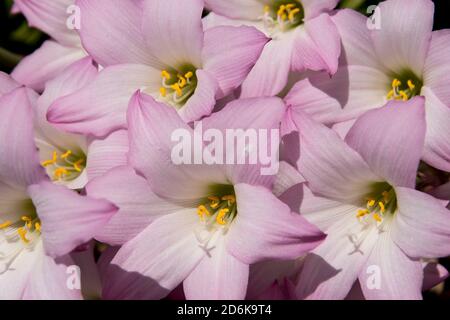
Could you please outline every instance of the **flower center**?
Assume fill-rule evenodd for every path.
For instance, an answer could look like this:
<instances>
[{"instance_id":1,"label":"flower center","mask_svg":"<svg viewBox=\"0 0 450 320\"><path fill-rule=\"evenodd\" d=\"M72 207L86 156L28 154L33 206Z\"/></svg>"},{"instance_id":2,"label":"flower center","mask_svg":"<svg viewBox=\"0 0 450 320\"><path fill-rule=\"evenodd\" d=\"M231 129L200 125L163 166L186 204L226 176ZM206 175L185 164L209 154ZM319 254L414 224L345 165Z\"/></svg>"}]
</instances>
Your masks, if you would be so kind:
<instances>
[{"instance_id":1,"label":"flower center","mask_svg":"<svg viewBox=\"0 0 450 320\"><path fill-rule=\"evenodd\" d=\"M162 70L161 75L162 81L160 89L160 95L161 99L165 101L178 108L183 106L187 101L194 93L196 89L197 85L197 79L195 73L195 68L191 66L186 66L179 68L179 70L172 69L168 70Z\"/></svg>"},{"instance_id":2,"label":"flower center","mask_svg":"<svg viewBox=\"0 0 450 320\"><path fill-rule=\"evenodd\" d=\"M264 7L264 13L261 17L267 30L272 30L277 29L283 32L290 30L302 24L304 19L304 12L302 4L298 1L286 0L275 0L271 4Z\"/></svg>"},{"instance_id":3,"label":"flower center","mask_svg":"<svg viewBox=\"0 0 450 320\"><path fill-rule=\"evenodd\" d=\"M420 94L423 83L413 72L406 71L399 75L394 75L391 85L387 94L387 100L395 100L406 101Z\"/></svg>"},{"instance_id":4,"label":"flower center","mask_svg":"<svg viewBox=\"0 0 450 320\"><path fill-rule=\"evenodd\" d=\"M368 195L365 199L366 203L365 207L357 211L356 217L361 223L365 224L376 223L379 228L388 214L394 214L397 208L397 201L395 191L389 184L385 183L378 183L374 185L374 191Z\"/></svg>"},{"instance_id":5,"label":"flower center","mask_svg":"<svg viewBox=\"0 0 450 320\"><path fill-rule=\"evenodd\" d=\"M63 153L59 153L55 150L52 154L52 158L48 160L41 162L41 165L46 168L47 172L53 181L71 181L79 177L82 172L86 166L86 155L82 152L73 152L72 150L68 150Z\"/></svg>"}]
</instances>

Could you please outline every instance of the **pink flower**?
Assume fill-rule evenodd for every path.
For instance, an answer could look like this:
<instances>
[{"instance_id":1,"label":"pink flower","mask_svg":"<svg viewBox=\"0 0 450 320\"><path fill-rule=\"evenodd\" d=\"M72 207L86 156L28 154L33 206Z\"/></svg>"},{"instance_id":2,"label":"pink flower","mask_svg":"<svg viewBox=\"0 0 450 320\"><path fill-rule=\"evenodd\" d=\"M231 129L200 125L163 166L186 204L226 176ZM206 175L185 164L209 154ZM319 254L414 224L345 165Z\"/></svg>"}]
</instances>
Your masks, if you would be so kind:
<instances>
[{"instance_id":1,"label":"pink flower","mask_svg":"<svg viewBox=\"0 0 450 320\"><path fill-rule=\"evenodd\" d=\"M94 59L105 68L91 85L73 94L58 100L49 108L48 119L59 127L77 133L90 133L101 137L116 129L126 128L126 111L129 99L135 91L139 89L174 107L186 122L191 122L211 113L217 99L224 97L239 86L255 63L268 39L254 28L246 27L217 27L203 32L201 18L203 7L203 0L180 1L176 0L133 1L117 0L104 0L92 1L80 0L76 2L83 12L80 34L84 46Z\"/></svg>"},{"instance_id":2,"label":"pink flower","mask_svg":"<svg viewBox=\"0 0 450 320\"><path fill-rule=\"evenodd\" d=\"M421 299L423 275L420 259L446 256L450 255L450 213L443 202L421 192L414 190L416 174L425 138L425 114L422 97L415 97L406 102L391 101L385 107L367 112L357 120L349 132L344 142L330 129L309 119L305 114L300 114L296 123L300 131L300 155L297 165L313 194L304 187L300 190L293 188L281 197L291 204L302 201L298 209L307 219L321 228L328 236L324 243L306 257L297 287L298 298L323 299L343 299L358 278L365 297L369 299ZM373 271L377 273L375 287L371 285Z\"/></svg>"},{"instance_id":3,"label":"pink flower","mask_svg":"<svg viewBox=\"0 0 450 320\"><path fill-rule=\"evenodd\" d=\"M2 142L0 146L0 288L0 299L76 299L81 297L79 290L70 290L66 285L67 280L66 267L74 263L67 254L76 247L90 240L99 228L117 211L115 206L103 200L97 200L82 196L62 186L58 186L50 182L39 162L34 137L32 101L34 96L29 89L18 88L0 98L0 137Z\"/></svg>"},{"instance_id":4,"label":"pink flower","mask_svg":"<svg viewBox=\"0 0 450 320\"><path fill-rule=\"evenodd\" d=\"M256 64L242 85L242 97L250 97L271 96L279 94L287 84L290 71L318 70L324 70L331 75L336 72L341 49L340 38L337 30L328 13L336 7L338 0L298 0L286 1L264 0L206 0L207 7L214 12L205 18L205 28L221 25L249 25L257 28L273 39L266 46Z\"/></svg>"},{"instance_id":5,"label":"pink flower","mask_svg":"<svg viewBox=\"0 0 450 320\"><path fill-rule=\"evenodd\" d=\"M295 108L304 109L309 113L318 116L317 120L327 123L346 121L354 119L368 110L382 106L391 100L408 100L415 96L424 96L427 127L423 158L428 164L445 171L450 171L450 97L448 88L450 87L450 35L447 29L432 32L434 7L430 0L389 0L379 4L379 13L376 17L380 28L371 30L366 26L367 18L353 10L341 10L333 18L341 36L343 45L343 53L338 71L331 80L326 74L314 75L298 84L297 94L292 93L288 100ZM321 109L314 109L312 103L321 99ZM351 126L343 123L344 131ZM308 92L308 98L300 94Z\"/></svg>"},{"instance_id":6,"label":"pink flower","mask_svg":"<svg viewBox=\"0 0 450 320\"><path fill-rule=\"evenodd\" d=\"M71 134L56 128L48 122L46 116L49 106L57 99L72 93L86 86L90 85L97 75L97 70L93 63L91 58L87 57L74 63L54 79L47 82L46 89L37 101L35 123L35 139L39 152L39 157L41 164L46 170L47 175L57 184L64 185L72 189L82 189L89 180L104 173L113 167L127 164L126 154L128 150L128 136L125 130L116 131L104 139L95 139L85 135Z\"/></svg>"},{"instance_id":7,"label":"pink flower","mask_svg":"<svg viewBox=\"0 0 450 320\"><path fill-rule=\"evenodd\" d=\"M138 92L132 98L128 112L128 122L130 142L130 163L134 168L124 167L115 169L88 184L87 192L91 197L108 199L121 208L97 239L115 245L124 244L112 260L106 275L104 294L106 298L161 299L183 282L186 299L245 299L250 264L269 258L293 259L316 247L325 237L319 230L290 209L273 195L270 189L274 181L274 175L264 176L260 174L261 165L201 164L173 164L170 154L175 143L171 140L172 131L182 128L193 135L193 129L184 123L173 108L157 102L151 97ZM202 121L204 128L214 128L225 134L225 129L277 129L285 108L281 100L276 97L233 101L223 109Z\"/></svg>"},{"instance_id":8,"label":"pink flower","mask_svg":"<svg viewBox=\"0 0 450 320\"><path fill-rule=\"evenodd\" d=\"M27 18L29 25L37 28L48 34L54 40L48 40L36 51L22 60L12 73L12 77L20 83L40 92L44 91L45 83L58 75L71 64L86 56L87 54L82 47L79 35L75 29L69 28L67 23L70 19L71 14L76 14L76 12L70 12L70 7L74 5L75 0L14 0L14 13L21 12Z\"/></svg>"}]
</instances>

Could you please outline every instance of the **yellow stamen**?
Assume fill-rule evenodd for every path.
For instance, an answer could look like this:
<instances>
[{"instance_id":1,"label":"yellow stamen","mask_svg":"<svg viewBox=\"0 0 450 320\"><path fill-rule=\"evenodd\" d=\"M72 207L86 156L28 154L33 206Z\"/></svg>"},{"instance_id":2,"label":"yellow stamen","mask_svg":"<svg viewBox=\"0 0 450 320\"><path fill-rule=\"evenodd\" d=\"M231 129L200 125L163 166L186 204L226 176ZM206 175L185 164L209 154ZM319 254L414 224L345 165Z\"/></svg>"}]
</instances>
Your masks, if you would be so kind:
<instances>
[{"instance_id":1,"label":"yellow stamen","mask_svg":"<svg viewBox=\"0 0 450 320\"><path fill-rule=\"evenodd\" d=\"M264 13L269 13L270 11L270 7L267 5L265 5L264 8Z\"/></svg>"},{"instance_id":2,"label":"yellow stamen","mask_svg":"<svg viewBox=\"0 0 450 320\"><path fill-rule=\"evenodd\" d=\"M167 80L170 80L171 76L170 73L165 70L164 69L161 73L161 76Z\"/></svg>"},{"instance_id":3,"label":"yellow stamen","mask_svg":"<svg viewBox=\"0 0 450 320\"><path fill-rule=\"evenodd\" d=\"M357 216L358 218L362 217L370 212L368 211L370 210L364 209L360 209L362 210L358 210Z\"/></svg>"},{"instance_id":4,"label":"yellow stamen","mask_svg":"<svg viewBox=\"0 0 450 320\"><path fill-rule=\"evenodd\" d=\"M374 220L378 221L376 222L381 222L382 220L382 218L376 213L374 213L373 216Z\"/></svg>"},{"instance_id":5,"label":"yellow stamen","mask_svg":"<svg viewBox=\"0 0 450 320\"><path fill-rule=\"evenodd\" d=\"M224 195L226 196L222 196L222 200L230 202L228 203L231 204L235 203L236 199L234 195Z\"/></svg>"},{"instance_id":6,"label":"yellow stamen","mask_svg":"<svg viewBox=\"0 0 450 320\"><path fill-rule=\"evenodd\" d=\"M295 4L291 4L293 3L289 4L288 4L285 6L287 10L290 10L294 8L295 6Z\"/></svg>"},{"instance_id":7,"label":"yellow stamen","mask_svg":"<svg viewBox=\"0 0 450 320\"><path fill-rule=\"evenodd\" d=\"M64 168L58 168L54 171L54 175L55 179L60 179L62 176L67 174L69 172Z\"/></svg>"},{"instance_id":8,"label":"yellow stamen","mask_svg":"<svg viewBox=\"0 0 450 320\"><path fill-rule=\"evenodd\" d=\"M27 231L23 228L18 228L17 232L19 235L22 241L26 243L29 243L29 241L26 237L26 235Z\"/></svg>"},{"instance_id":9,"label":"yellow stamen","mask_svg":"<svg viewBox=\"0 0 450 320\"><path fill-rule=\"evenodd\" d=\"M183 76L187 79L189 79L193 77L194 76L193 72L190 71L188 72Z\"/></svg>"},{"instance_id":10,"label":"yellow stamen","mask_svg":"<svg viewBox=\"0 0 450 320\"><path fill-rule=\"evenodd\" d=\"M401 90L400 92L399 90L399 93L403 101L407 101L408 99L408 95L404 92L406 91Z\"/></svg>"},{"instance_id":11,"label":"yellow stamen","mask_svg":"<svg viewBox=\"0 0 450 320\"><path fill-rule=\"evenodd\" d=\"M407 83L410 90L413 90L415 87L414 83L410 80L409 79Z\"/></svg>"},{"instance_id":12,"label":"yellow stamen","mask_svg":"<svg viewBox=\"0 0 450 320\"><path fill-rule=\"evenodd\" d=\"M290 21L294 20L296 13L297 15L300 11L300 9L298 8L295 9L289 12L289 16L288 17Z\"/></svg>"},{"instance_id":13,"label":"yellow stamen","mask_svg":"<svg viewBox=\"0 0 450 320\"><path fill-rule=\"evenodd\" d=\"M57 152L55 151L53 151L52 159L50 160L43 161L41 164L43 167L47 167L48 166L56 163L57 159Z\"/></svg>"},{"instance_id":14,"label":"yellow stamen","mask_svg":"<svg viewBox=\"0 0 450 320\"><path fill-rule=\"evenodd\" d=\"M394 96L394 90L390 90L387 96L388 101L389 100L393 98L392 97Z\"/></svg>"},{"instance_id":15,"label":"yellow stamen","mask_svg":"<svg viewBox=\"0 0 450 320\"><path fill-rule=\"evenodd\" d=\"M369 200L367 203L368 208L369 207L373 207L375 203L375 200L371 199L373 200Z\"/></svg>"},{"instance_id":16,"label":"yellow stamen","mask_svg":"<svg viewBox=\"0 0 450 320\"><path fill-rule=\"evenodd\" d=\"M380 207L380 210L383 214L386 210L383 202L379 201L381 202L378 202L378 206Z\"/></svg>"},{"instance_id":17,"label":"yellow stamen","mask_svg":"<svg viewBox=\"0 0 450 320\"><path fill-rule=\"evenodd\" d=\"M228 207L220 210L216 218L216 222L221 225L225 225L227 223L224 219L225 216L229 211Z\"/></svg>"},{"instance_id":18,"label":"yellow stamen","mask_svg":"<svg viewBox=\"0 0 450 320\"><path fill-rule=\"evenodd\" d=\"M72 154L72 151L71 150L67 150L67 152L61 155L61 159L66 159L68 157Z\"/></svg>"},{"instance_id":19,"label":"yellow stamen","mask_svg":"<svg viewBox=\"0 0 450 320\"><path fill-rule=\"evenodd\" d=\"M35 224L35 228L39 233L41 230L41 224L38 222L36 222Z\"/></svg>"},{"instance_id":20,"label":"yellow stamen","mask_svg":"<svg viewBox=\"0 0 450 320\"><path fill-rule=\"evenodd\" d=\"M178 74L178 79L179 79L178 83L180 88L183 88L187 83L186 79L183 76L179 75Z\"/></svg>"},{"instance_id":21,"label":"yellow stamen","mask_svg":"<svg viewBox=\"0 0 450 320\"><path fill-rule=\"evenodd\" d=\"M27 216L23 216L22 215L21 220L27 222L31 221L31 218Z\"/></svg>"},{"instance_id":22,"label":"yellow stamen","mask_svg":"<svg viewBox=\"0 0 450 320\"><path fill-rule=\"evenodd\" d=\"M74 169L78 172L81 172L82 171L80 167L80 166L83 162L85 160L81 159L79 160L73 164Z\"/></svg>"},{"instance_id":23,"label":"yellow stamen","mask_svg":"<svg viewBox=\"0 0 450 320\"><path fill-rule=\"evenodd\" d=\"M167 92L166 89L167 88L161 87L160 89L160 93L162 97L166 97Z\"/></svg>"},{"instance_id":24,"label":"yellow stamen","mask_svg":"<svg viewBox=\"0 0 450 320\"><path fill-rule=\"evenodd\" d=\"M220 202L220 199L218 197L214 196L211 196L207 198L211 201L211 204L210 205L212 209L213 209L217 208Z\"/></svg>"},{"instance_id":25,"label":"yellow stamen","mask_svg":"<svg viewBox=\"0 0 450 320\"><path fill-rule=\"evenodd\" d=\"M0 224L0 229L4 229L7 228L12 225L12 222L8 220L8 221L3 222L5 223Z\"/></svg>"},{"instance_id":26,"label":"yellow stamen","mask_svg":"<svg viewBox=\"0 0 450 320\"><path fill-rule=\"evenodd\" d=\"M197 213L203 220L204 215L210 216L211 215L207 208L203 205L200 205L197 209Z\"/></svg>"},{"instance_id":27,"label":"yellow stamen","mask_svg":"<svg viewBox=\"0 0 450 320\"><path fill-rule=\"evenodd\" d=\"M392 87L395 88L396 88L401 85L401 81L399 81L399 80L395 78L392 82Z\"/></svg>"},{"instance_id":28,"label":"yellow stamen","mask_svg":"<svg viewBox=\"0 0 450 320\"><path fill-rule=\"evenodd\" d=\"M170 87L175 91L176 91L176 93L178 97L182 96L182 91L178 83L175 84Z\"/></svg>"}]
</instances>

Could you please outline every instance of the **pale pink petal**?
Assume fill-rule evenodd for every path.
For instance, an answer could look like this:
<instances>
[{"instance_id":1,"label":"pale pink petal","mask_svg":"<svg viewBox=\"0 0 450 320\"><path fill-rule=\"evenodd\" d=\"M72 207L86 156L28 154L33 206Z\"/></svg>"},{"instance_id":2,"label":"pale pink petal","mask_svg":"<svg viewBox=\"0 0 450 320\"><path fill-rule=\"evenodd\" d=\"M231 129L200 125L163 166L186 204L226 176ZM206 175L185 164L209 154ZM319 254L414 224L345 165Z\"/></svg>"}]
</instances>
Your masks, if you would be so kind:
<instances>
[{"instance_id":1,"label":"pale pink petal","mask_svg":"<svg viewBox=\"0 0 450 320\"><path fill-rule=\"evenodd\" d=\"M426 129L424 101L423 97L416 97L406 102L390 101L385 107L369 111L359 118L346 136L346 142L364 158L374 172L392 185L410 187L415 187L416 172L422 155Z\"/></svg>"},{"instance_id":2,"label":"pale pink petal","mask_svg":"<svg viewBox=\"0 0 450 320\"><path fill-rule=\"evenodd\" d=\"M0 71L0 96L4 94L8 93L13 90L19 87L21 85L19 84L11 78L11 76L5 73Z\"/></svg>"},{"instance_id":3,"label":"pale pink petal","mask_svg":"<svg viewBox=\"0 0 450 320\"><path fill-rule=\"evenodd\" d=\"M43 31L63 45L74 46L79 46L80 40L76 30L68 28L67 21L70 15L68 12L69 7L74 4L74 0L15 0L14 3L20 11L26 18L30 26L34 27Z\"/></svg>"},{"instance_id":4,"label":"pale pink petal","mask_svg":"<svg viewBox=\"0 0 450 320\"><path fill-rule=\"evenodd\" d=\"M125 128L126 126L126 112L130 98L137 89L146 88L153 92L158 91L161 79L160 72L149 66L133 64L124 64L105 68L90 85L74 93L56 100L50 107L47 116L49 122L53 123L57 128L74 133L87 134L92 134L99 137L103 137L115 130Z\"/></svg>"},{"instance_id":5,"label":"pale pink petal","mask_svg":"<svg viewBox=\"0 0 450 320\"><path fill-rule=\"evenodd\" d=\"M210 255L205 256L188 277L184 280L183 285L185 295L187 300L241 300L245 299L247 288L249 273L249 265L240 261L227 252L224 238L223 237L216 242L214 248L210 251Z\"/></svg>"},{"instance_id":6,"label":"pale pink petal","mask_svg":"<svg viewBox=\"0 0 450 320\"><path fill-rule=\"evenodd\" d=\"M359 154L341 140L335 132L321 124L317 123L310 119L307 115L304 114L297 118L297 126L300 131L300 157L297 162L297 166L300 172L308 182L309 186L313 192L324 197L341 202L358 204L361 198L370 193L370 184L381 180L377 176L373 174L366 163Z\"/></svg>"},{"instance_id":7,"label":"pale pink petal","mask_svg":"<svg viewBox=\"0 0 450 320\"><path fill-rule=\"evenodd\" d=\"M39 182L45 178L44 169L40 166L37 150L34 142L33 119L33 107L29 90L25 88L18 88L8 94L4 95L0 98L0 137L2 141L0 145L0 180L14 186L26 187L27 185Z\"/></svg>"},{"instance_id":8,"label":"pale pink petal","mask_svg":"<svg viewBox=\"0 0 450 320\"><path fill-rule=\"evenodd\" d=\"M442 102L445 106L450 106L450 90L447 89L450 87L450 55L448 55L450 48L450 30L446 29L432 32L432 37L430 47L425 64L424 69L423 79L425 86L429 87Z\"/></svg>"},{"instance_id":9,"label":"pale pink petal","mask_svg":"<svg viewBox=\"0 0 450 320\"><path fill-rule=\"evenodd\" d=\"M359 275L359 279L365 298L369 300L417 300L422 298L421 294L423 278L423 271L420 261L410 259L392 240L388 231L381 234L369 257Z\"/></svg>"},{"instance_id":10,"label":"pale pink petal","mask_svg":"<svg viewBox=\"0 0 450 320\"><path fill-rule=\"evenodd\" d=\"M181 207L158 197L153 193L149 185L145 179L135 173L133 169L129 167L122 166L113 169L104 175L89 182L86 188L88 196L97 199L105 199L117 206L119 210L108 222L100 232L96 235L96 239L112 245L121 245L134 237L147 227L152 221L161 216L179 211Z\"/></svg>"},{"instance_id":11,"label":"pale pink petal","mask_svg":"<svg viewBox=\"0 0 450 320\"><path fill-rule=\"evenodd\" d=\"M328 14L322 14L305 22L304 28L298 28L292 55L292 69L296 71L312 70L317 71L324 70L331 75L336 73L338 66L338 61L341 51L340 37L337 29L334 23Z\"/></svg>"},{"instance_id":12,"label":"pale pink petal","mask_svg":"<svg viewBox=\"0 0 450 320\"><path fill-rule=\"evenodd\" d=\"M294 259L313 249L322 242L325 236L318 228L309 223L300 215L291 211L288 206L280 201L267 189L263 187L244 184L237 184L235 188L238 213L227 235L227 250L240 260L249 264L272 258L283 259Z\"/></svg>"},{"instance_id":13,"label":"pale pink petal","mask_svg":"<svg viewBox=\"0 0 450 320\"><path fill-rule=\"evenodd\" d=\"M421 76L430 44L433 23L434 5L432 1L428 0L398 0L394 1L386 1L379 4L379 16L380 28L371 31L371 35L377 55L382 63L393 72L401 73L404 69L413 71L417 76Z\"/></svg>"},{"instance_id":14,"label":"pale pink petal","mask_svg":"<svg viewBox=\"0 0 450 320\"><path fill-rule=\"evenodd\" d=\"M154 57L145 45L144 36L141 32L142 14L141 1L117 0L100 0L96 1L84 0L77 0L76 3L80 8L81 16L81 25L80 34L83 46L96 61L103 66L106 66L125 63L131 63L146 64L155 67L162 67L162 64Z\"/></svg>"},{"instance_id":15,"label":"pale pink petal","mask_svg":"<svg viewBox=\"0 0 450 320\"><path fill-rule=\"evenodd\" d=\"M205 5L207 8L215 13L232 18L237 19L255 20L259 17L264 13L264 5L261 1L255 0L226 0L228 1L220 0L205 0Z\"/></svg>"},{"instance_id":16,"label":"pale pink petal","mask_svg":"<svg viewBox=\"0 0 450 320\"><path fill-rule=\"evenodd\" d=\"M38 49L33 53L22 60L13 71L11 75L17 82L39 91L43 90L46 82L56 77L65 69L73 63L86 56L86 54L81 48L64 46L54 41L48 40Z\"/></svg>"},{"instance_id":17,"label":"pale pink petal","mask_svg":"<svg viewBox=\"0 0 450 320\"><path fill-rule=\"evenodd\" d=\"M425 96L425 112L427 127L425 139L425 147L423 156L423 160L435 167L446 172L450 172L450 105L445 105L436 95L434 91L427 87L422 87L422 95Z\"/></svg>"},{"instance_id":18,"label":"pale pink petal","mask_svg":"<svg viewBox=\"0 0 450 320\"><path fill-rule=\"evenodd\" d=\"M219 85L216 79L209 72L202 70L197 70L196 73L198 83L196 89L194 93L189 99L183 107L179 109L179 114L182 119L187 123L197 120L201 119L202 117L210 115L212 113L216 100L216 95L219 90Z\"/></svg>"},{"instance_id":19,"label":"pale pink petal","mask_svg":"<svg viewBox=\"0 0 450 320\"><path fill-rule=\"evenodd\" d=\"M269 40L265 35L254 28L245 26L237 27L224 26L209 29L205 33L205 43L202 53L204 64L204 69L214 76L218 80L222 96L227 95L241 84L250 71L258 59L265 45Z\"/></svg>"},{"instance_id":20,"label":"pale pink petal","mask_svg":"<svg viewBox=\"0 0 450 320\"><path fill-rule=\"evenodd\" d=\"M118 130L109 135L107 138L95 140L91 142L88 148L86 169L87 171L87 176L89 180L102 175L111 169L118 166L126 165L128 160L127 156L128 150L128 134L126 130Z\"/></svg>"},{"instance_id":21,"label":"pale pink petal","mask_svg":"<svg viewBox=\"0 0 450 320\"><path fill-rule=\"evenodd\" d=\"M409 256L415 258L434 258L448 256L450 253L450 211L446 209L442 202L429 195L415 190L399 187L395 189L398 203L398 211L395 215L392 230L392 238L403 251Z\"/></svg>"},{"instance_id":22,"label":"pale pink petal","mask_svg":"<svg viewBox=\"0 0 450 320\"><path fill-rule=\"evenodd\" d=\"M103 295L104 299L162 299L185 280L205 255L204 251L200 248L193 231L199 221L194 209L188 209L158 219L133 239L124 245L113 259L107 271Z\"/></svg>"},{"instance_id":23,"label":"pale pink petal","mask_svg":"<svg viewBox=\"0 0 450 320\"><path fill-rule=\"evenodd\" d=\"M272 191L276 196L280 196L292 187L300 183L306 182L305 181L304 177L300 174L296 168L285 161L280 161L280 168L277 175L275 180Z\"/></svg>"},{"instance_id":24,"label":"pale pink petal","mask_svg":"<svg viewBox=\"0 0 450 320\"><path fill-rule=\"evenodd\" d=\"M296 33L292 32L287 36L280 39L272 40L266 44L258 60L246 79L243 83L241 97L243 98L267 96L273 96L281 92L287 84L289 74L291 67L292 56L294 41Z\"/></svg>"},{"instance_id":25,"label":"pale pink petal","mask_svg":"<svg viewBox=\"0 0 450 320\"><path fill-rule=\"evenodd\" d=\"M302 0L301 2L305 11L305 18L308 20L313 18L324 12L329 12L334 9L337 5L339 1L337 0Z\"/></svg>"},{"instance_id":26,"label":"pale pink petal","mask_svg":"<svg viewBox=\"0 0 450 320\"><path fill-rule=\"evenodd\" d=\"M28 190L39 217L42 223L42 235L44 242L44 247L47 254L53 257L60 256L68 253L78 246L85 243L94 237L98 232L100 228L106 224L112 215L116 213L117 208L107 201L94 199L80 195L76 192L46 181L30 186Z\"/></svg>"},{"instance_id":27,"label":"pale pink petal","mask_svg":"<svg viewBox=\"0 0 450 320\"><path fill-rule=\"evenodd\" d=\"M193 157L189 157L190 163L177 163L174 158L178 153L175 147L180 145L179 138L192 140L187 152L192 152L194 135L192 129L182 121L174 108L157 102L150 96L137 92L131 100L128 112L128 120L130 143L129 162L141 174L146 177L154 192L159 195L167 198L188 200L199 199L208 194L208 188L213 184L227 183L227 179L218 165L194 164Z\"/></svg>"},{"instance_id":28,"label":"pale pink petal","mask_svg":"<svg viewBox=\"0 0 450 320\"><path fill-rule=\"evenodd\" d=\"M161 61L172 68L177 68L187 63L200 68L202 62L201 53L203 46L203 31L201 19L204 5L203 0L180 1L176 0L155 0L143 2L143 13L142 32L149 52L150 52Z\"/></svg>"}]
</instances>

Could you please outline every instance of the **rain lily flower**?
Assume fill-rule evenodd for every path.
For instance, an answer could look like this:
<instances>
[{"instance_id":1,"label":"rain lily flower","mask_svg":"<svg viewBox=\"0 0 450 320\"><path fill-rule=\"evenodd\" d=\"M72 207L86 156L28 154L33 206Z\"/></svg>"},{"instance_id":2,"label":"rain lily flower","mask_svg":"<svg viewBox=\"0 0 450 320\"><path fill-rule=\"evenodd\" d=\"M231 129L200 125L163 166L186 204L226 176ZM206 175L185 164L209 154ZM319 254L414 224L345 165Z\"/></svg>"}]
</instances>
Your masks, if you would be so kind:
<instances>
[{"instance_id":1,"label":"rain lily flower","mask_svg":"<svg viewBox=\"0 0 450 320\"><path fill-rule=\"evenodd\" d=\"M73 191L50 182L39 162L38 155L34 141L33 112L27 88L18 88L0 98L0 135L2 142L0 146L0 288L0 299L76 299L81 298L79 290L71 290L66 286L67 280L66 267L75 264L68 254L76 247L90 240L98 229L107 222L116 211L116 207L108 202L84 197Z\"/></svg>"},{"instance_id":2,"label":"rain lily flower","mask_svg":"<svg viewBox=\"0 0 450 320\"><path fill-rule=\"evenodd\" d=\"M35 122L35 140L38 148L41 164L46 170L47 174L55 183L63 185L73 189L80 189L84 187L88 180L100 175L112 168L127 163L126 154L128 150L128 136L126 130L120 130L113 133L105 139L93 139L84 135L70 134L56 128L48 122L46 116L49 106L58 98L74 92L90 84L97 74L97 70L94 66L91 58L86 57L73 64L54 79L48 82L45 90L37 102Z\"/></svg>"},{"instance_id":3,"label":"rain lily flower","mask_svg":"<svg viewBox=\"0 0 450 320\"><path fill-rule=\"evenodd\" d=\"M105 68L91 85L73 94L57 100L49 109L48 120L59 127L75 133L88 133L98 136L103 136L114 130L126 127L126 112L129 100L133 93L139 89L176 109L185 122L191 122L211 113L217 99L224 97L240 86L259 56L268 39L262 33L251 27L233 27L227 26L212 28L204 32L202 26L203 0L186 1L170 0L139 1L109 0L90 1L86 0L79 0L75 3L80 7L83 14L80 34L84 46L94 60Z\"/></svg>"},{"instance_id":4,"label":"rain lily flower","mask_svg":"<svg viewBox=\"0 0 450 320\"><path fill-rule=\"evenodd\" d=\"M404 102L391 100L385 107L369 111L359 118L349 132L345 141L341 140L334 131L312 120L305 114L297 118L300 143L300 155L297 165L312 193L305 189L282 197L297 202L301 199L301 205L296 207L309 221L315 224L328 234L327 239L305 259L296 291L298 298L321 299L343 299L358 279L366 299L420 299L423 280L423 271L420 259L443 257L450 255L450 213L443 202L427 194L414 190L416 174L423 148L426 127L425 122L424 97L416 97Z\"/></svg>"},{"instance_id":5,"label":"rain lily flower","mask_svg":"<svg viewBox=\"0 0 450 320\"><path fill-rule=\"evenodd\" d=\"M446 30L432 31L433 24L434 4L428 0L388 0L378 5L380 29L368 30L366 17L352 10L340 10L333 18L341 36L343 45L343 51L338 72L331 79L325 74L313 75L299 84L309 95L309 99L300 99L295 107L312 109L310 101L314 102L320 99L323 112L329 114L323 118L325 123L346 121L351 121L368 110L380 107L392 100L406 101L416 96L423 96L426 114L427 128L423 158L428 164L445 171L450 171L450 97L448 88L450 87L450 33ZM345 129L352 126L344 124Z\"/></svg>"},{"instance_id":6,"label":"rain lily flower","mask_svg":"<svg viewBox=\"0 0 450 320\"><path fill-rule=\"evenodd\" d=\"M78 13L70 10L74 4L75 0L14 0L14 13L20 12L27 18L29 25L41 30L49 35L53 39L45 41L41 47L33 53L22 60L12 73L12 77L20 83L40 92L44 89L46 82L58 75L71 64L86 56L87 54L82 47L80 38L75 28L69 28L71 21L71 16Z\"/></svg>"},{"instance_id":7,"label":"rain lily flower","mask_svg":"<svg viewBox=\"0 0 450 320\"><path fill-rule=\"evenodd\" d=\"M329 12L334 9L338 2L337 0L237 0L206 0L207 7L214 12L204 19L206 28L219 25L252 25L273 39L265 47L259 59L242 86L242 97L274 96L281 92L287 84L290 71L323 70L331 75L336 72L341 49L340 38L336 27L329 16Z\"/></svg>"},{"instance_id":8,"label":"rain lily flower","mask_svg":"<svg viewBox=\"0 0 450 320\"><path fill-rule=\"evenodd\" d=\"M250 264L270 258L293 259L316 247L324 238L324 234L274 196L271 191L275 175L261 175L261 164L174 164L171 159L172 148L177 144L170 137L175 130L182 128L192 136L196 136L192 128L183 122L174 109L156 101L150 96L137 92L132 98L128 112L128 126L130 142L129 160L132 167L121 167L114 169L102 177L95 179L87 185L87 192L91 197L108 199L121 208L97 239L115 245L124 244L112 260L105 277L104 298L161 299L182 283L186 299L245 299ZM225 135L225 129L263 129L270 130L277 129L286 108L280 98L259 98L233 101L224 108L202 121L203 128L215 129Z\"/></svg>"}]
</instances>

